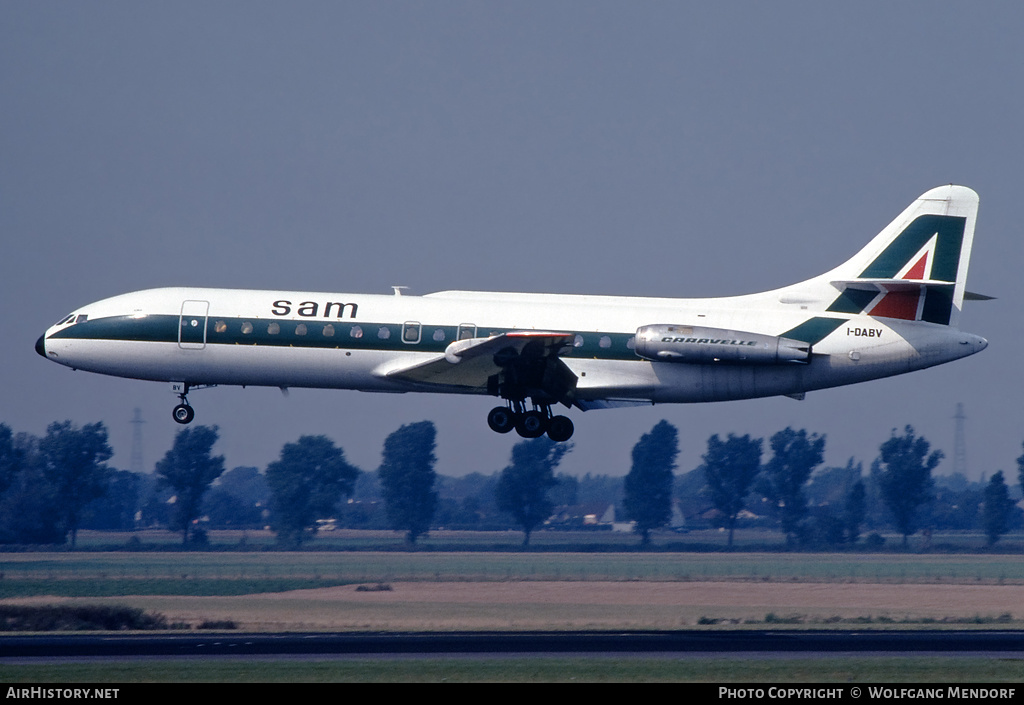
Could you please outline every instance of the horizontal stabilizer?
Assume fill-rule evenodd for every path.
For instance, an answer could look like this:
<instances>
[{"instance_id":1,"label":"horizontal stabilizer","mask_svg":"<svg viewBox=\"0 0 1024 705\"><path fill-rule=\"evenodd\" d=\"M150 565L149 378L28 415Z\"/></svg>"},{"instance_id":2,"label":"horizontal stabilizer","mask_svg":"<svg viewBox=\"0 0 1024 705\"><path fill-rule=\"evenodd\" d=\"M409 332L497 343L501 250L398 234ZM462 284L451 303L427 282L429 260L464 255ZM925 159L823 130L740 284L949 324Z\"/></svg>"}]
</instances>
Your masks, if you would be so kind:
<instances>
[{"instance_id":1,"label":"horizontal stabilizer","mask_svg":"<svg viewBox=\"0 0 1024 705\"><path fill-rule=\"evenodd\" d=\"M932 286L936 287L945 286L951 286L950 282L937 280L905 279L857 279L844 281L832 281L833 286L839 289L851 289L863 291L885 292L900 291L920 291L926 287Z\"/></svg>"}]
</instances>

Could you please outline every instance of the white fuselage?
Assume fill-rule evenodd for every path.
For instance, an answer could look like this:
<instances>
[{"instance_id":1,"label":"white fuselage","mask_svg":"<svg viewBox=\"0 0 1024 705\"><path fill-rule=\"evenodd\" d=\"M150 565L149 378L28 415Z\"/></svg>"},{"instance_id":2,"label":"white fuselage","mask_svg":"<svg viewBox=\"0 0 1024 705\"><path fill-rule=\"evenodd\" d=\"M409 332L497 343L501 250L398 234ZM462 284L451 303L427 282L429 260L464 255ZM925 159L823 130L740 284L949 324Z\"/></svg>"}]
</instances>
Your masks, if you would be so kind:
<instances>
[{"instance_id":1,"label":"white fuselage","mask_svg":"<svg viewBox=\"0 0 1024 705\"><path fill-rule=\"evenodd\" d=\"M122 377L199 385L252 385L329 388L395 392L422 391L485 393L487 389L419 384L390 374L439 357L458 338L483 338L514 330L555 332L575 335L573 347L559 356L578 378L575 393L579 400L645 401L650 403L701 402L790 395L904 373L948 362L982 350L987 341L945 325L853 315L816 316L806 300L787 301L786 290L719 299L673 299L477 292L441 292L424 296L376 295L193 288L163 288L124 294L85 306L64 322L50 328L36 347L49 359L72 368ZM643 359L633 353L633 337L639 327L656 324L697 325L783 337L810 320L820 323L808 364L749 365L716 363L698 364Z\"/></svg>"}]
</instances>

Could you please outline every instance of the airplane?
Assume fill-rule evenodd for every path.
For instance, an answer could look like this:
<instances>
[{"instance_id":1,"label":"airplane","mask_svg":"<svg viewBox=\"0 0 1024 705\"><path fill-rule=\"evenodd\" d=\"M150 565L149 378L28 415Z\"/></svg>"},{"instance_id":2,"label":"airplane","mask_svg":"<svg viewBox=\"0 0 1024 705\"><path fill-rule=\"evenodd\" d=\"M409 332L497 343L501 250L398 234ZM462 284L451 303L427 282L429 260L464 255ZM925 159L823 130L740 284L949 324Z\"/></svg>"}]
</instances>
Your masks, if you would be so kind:
<instances>
[{"instance_id":1,"label":"airplane","mask_svg":"<svg viewBox=\"0 0 1024 705\"><path fill-rule=\"evenodd\" d=\"M964 300L990 298L965 291L979 199L973 189L949 184L924 193L849 260L825 274L780 289L747 295L697 299L453 291L411 296L398 287L389 295L193 288L157 288L115 296L79 308L48 329L34 347L41 356L70 368L134 379L168 382L179 400L172 413L176 422L187 425L195 417L187 395L194 389L222 385L351 389L374 392L426 392L489 395L503 399L486 417L492 431L563 442L574 434L573 421L551 410L558 405L585 410L642 405L737 400L781 395L801 400L807 392L888 377L934 366L981 352L988 341L957 329Z\"/></svg>"}]
</instances>

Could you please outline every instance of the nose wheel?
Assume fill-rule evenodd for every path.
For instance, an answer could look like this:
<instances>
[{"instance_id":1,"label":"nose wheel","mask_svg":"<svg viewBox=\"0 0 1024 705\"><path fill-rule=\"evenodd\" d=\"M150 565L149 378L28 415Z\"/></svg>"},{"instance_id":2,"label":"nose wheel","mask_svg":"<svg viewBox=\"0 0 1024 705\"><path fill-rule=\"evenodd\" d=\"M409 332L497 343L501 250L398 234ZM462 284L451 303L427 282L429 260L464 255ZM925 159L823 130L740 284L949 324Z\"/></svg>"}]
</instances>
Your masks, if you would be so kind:
<instances>
[{"instance_id":1,"label":"nose wheel","mask_svg":"<svg viewBox=\"0 0 1024 705\"><path fill-rule=\"evenodd\" d=\"M195 412L193 408L185 402L173 407L172 416L176 422L183 425L188 424L194 419Z\"/></svg>"}]
</instances>

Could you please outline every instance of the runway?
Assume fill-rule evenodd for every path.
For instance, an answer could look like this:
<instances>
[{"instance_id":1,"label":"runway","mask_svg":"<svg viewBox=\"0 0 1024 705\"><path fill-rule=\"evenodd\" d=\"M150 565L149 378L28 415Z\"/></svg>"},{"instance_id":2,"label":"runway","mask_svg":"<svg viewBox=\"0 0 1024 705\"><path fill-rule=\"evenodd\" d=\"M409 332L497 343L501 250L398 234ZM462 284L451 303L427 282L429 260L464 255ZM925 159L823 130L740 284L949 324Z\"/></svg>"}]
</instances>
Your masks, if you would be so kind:
<instances>
[{"instance_id":1,"label":"runway","mask_svg":"<svg viewBox=\"0 0 1024 705\"><path fill-rule=\"evenodd\" d=\"M503 656L538 654L581 655L617 654L636 655L667 654L683 655L692 654L830 655L843 652L900 655L993 655L1024 658L1024 631L994 630L836 631L812 630L726 631L680 630L676 631L474 632L359 633L244 633L95 635L91 634L0 636L0 659L17 661L78 658L237 656L308 656L313 657L471 654Z\"/></svg>"}]
</instances>

